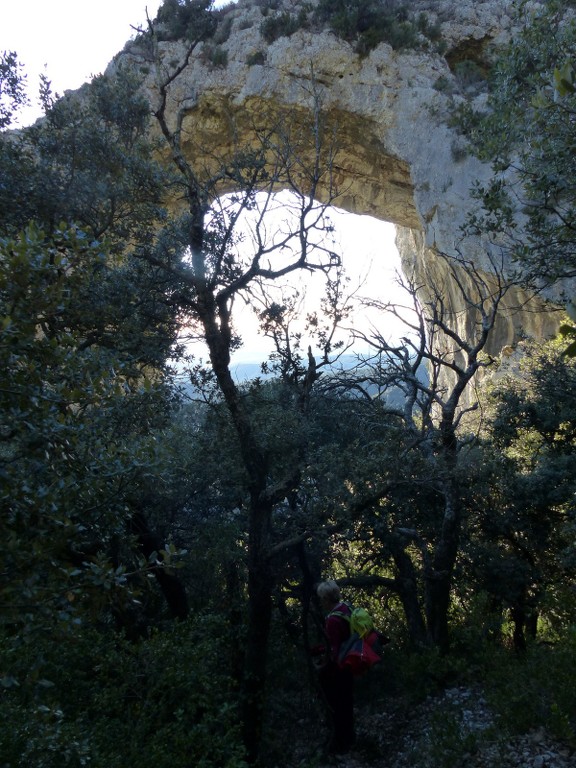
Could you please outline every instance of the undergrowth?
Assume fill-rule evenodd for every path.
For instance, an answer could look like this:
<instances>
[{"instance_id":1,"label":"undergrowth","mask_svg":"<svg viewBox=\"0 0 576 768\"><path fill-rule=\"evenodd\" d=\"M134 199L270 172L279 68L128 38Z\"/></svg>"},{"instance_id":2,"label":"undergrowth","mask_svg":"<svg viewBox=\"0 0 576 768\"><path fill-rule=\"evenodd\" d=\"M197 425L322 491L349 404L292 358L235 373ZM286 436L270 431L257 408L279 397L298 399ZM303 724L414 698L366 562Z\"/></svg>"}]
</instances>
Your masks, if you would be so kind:
<instances>
[{"instance_id":1,"label":"undergrowth","mask_svg":"<svg viewBox=\"0 0 576 768\"><path fill-rule=\"evenodd\" d=\"M552 644L533 642L524 654L519 654L504 645L478 637L476 643L455 644L453 651L444 655L433 649L418 653L393 652L389 659L389 666L396 665L396 695L407 697L413 706L448 689L458 687L471 687L482 691L498 732L502 737L522 735L542 728L551 736L576 749L576 667L574 663L576 652L576 630L572 629L563 637ZM450 718L445 716L443 726L439 731L445 741L449 728Z\"/></svg>"}]
</instances>

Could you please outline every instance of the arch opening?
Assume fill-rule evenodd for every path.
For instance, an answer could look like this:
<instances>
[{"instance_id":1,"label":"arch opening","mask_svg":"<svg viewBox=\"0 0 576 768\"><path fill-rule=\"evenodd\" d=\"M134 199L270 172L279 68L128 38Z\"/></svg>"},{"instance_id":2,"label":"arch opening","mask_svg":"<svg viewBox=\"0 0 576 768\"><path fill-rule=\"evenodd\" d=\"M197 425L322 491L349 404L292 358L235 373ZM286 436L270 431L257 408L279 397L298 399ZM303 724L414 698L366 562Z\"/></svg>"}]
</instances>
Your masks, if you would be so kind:
<instances>
[{"instance_id":1,"label":"arch opening","mask_svg":"<svg viewBox=\"0 0 576 768\"><path fill-rule=\"evenodd\" d=\"M376 300L383 302L392 301L399 296L398 278L401 273L400 257L395 244L396 228L394 224L379 220L371 216L354 214L339 208L329 207L326 212L334 227L332 245L340 257L343 274L343 304L350 307L350 314L342 321L338 337L350 355L368 353L368 347L359 340L358 333L370 334L372 329L379 327L382 331L382 323L390 323L374 308L366 303ZM303 334L303 345L307 347L306 328L306 317L319 310L326 287L326 276L320 273L305 272L293 275L280 289L297 294L298 307L292 331ZM233 364L254 363L272 351L271 343L260 331L255 313L247 308L239 319L241 324L239 331L243 338L243 346L233 356ZM386 329L393 338L403 332L399 323Z\"/></svg>"},{"instance_id":2,"label":"arch opening","mask_svg":"<svg viewBox=\"0 0 576 768\"><path fill-rule=\"evenodd\" d=\"M334 250L342 254L342 264L348 279L347 288L353 307L350 317L342 322L344 347L349 344L351 353L368 353L368 344L362 349L351 328L359 326L368 336L373 328L397 338L407 330L397 320L395 329L389 328L394 322L383 314L377 319L374 307L368 312L361 299L389 301L402 269L395 238L397 225L409 231L422 229L414 198L414 189L407 163L395 156L384 146L376 123L335 106L301 105L296 99L282 104L259 95L243 96L240 106L233 98L212 92L203 93L196 101L183 108L180 137L183 156L192 159L202 154L202 173L208 178L217 178L219 169L234 165L238 158L254 156L262 158L262 148L272 135L296 162L296 187L306 189L307 171L317 162L326 172L320 175L314 196L320 206L324 205L333 223ZM253 294L251 307L234 307L233 324L243 343L233 354L232 365L255 364L265 359L272 348L259 328ZM318 310L324 287L318 276L305 269L289 281L273 288L282 302L289 293L296 305L293 311L305 320L310 311ZM213 208L219 205L218 201L235 194L233 186L224 173L216 189L217 195ZM281 201L283 184L280 177L275 184L273 196ZM270 158L271 174L278 159L275 146ZM264 225L274 228L274 215ZM319 83L307 83L311 93ZM295 319L293 325L296 332L302 331ZM201 153L202 147L211 147L210 153ZM271 187L263 195L271 195Z\"/></svg>"},{"instance_id":3,"label":"arch opening","mask_svg":"<svg viewBox=\"0 0 576 768\"><path fill-rule=\"evenodd\" d=\"M322 352L315 344L313 333L317 326L312 319L315 315L321 320L323 301L326 295L327 281L339 282L343 315L334 338L334 358L341 354L349 363L359 355L370 354L370 346L360 336L368 337L376 330L393 340L406 332L404 324L376 308L374 304L398 301L406 297L399 284L402 276L400 255L395 243L396 224L367 215L359 215L340 208L317 203L317 210L323 211L325 229L319 229L315 234L318 247L336 257L329 271L300 269L266 285L267 300L287 308L286 320L292 337L298 336L301 351L310 345L316 355ZM275 351L273 341L262 329L260 315L264 306L263 296L252 286L233 308L233 327L241 342L232 356L232 367L237 378L244 379L258 374L261 365ZM266 200L267 213L261 218L261 208L243 212L236 223L238 262L246 263L251 257L251 244L256 238L269 237L271 242L287 230L298 228L287 219L296 215L290 204L290 191L273 193L271 203L268 194L262 192L262 198ZM220 198L208 217L220 215L224 209L229 214L231 201L233 206L234 192ZM198 357L202 356L202 343L193 343L188 348ZM288 260L293 257L291 253L283 256Z\"/></svg>"}]
</instances>

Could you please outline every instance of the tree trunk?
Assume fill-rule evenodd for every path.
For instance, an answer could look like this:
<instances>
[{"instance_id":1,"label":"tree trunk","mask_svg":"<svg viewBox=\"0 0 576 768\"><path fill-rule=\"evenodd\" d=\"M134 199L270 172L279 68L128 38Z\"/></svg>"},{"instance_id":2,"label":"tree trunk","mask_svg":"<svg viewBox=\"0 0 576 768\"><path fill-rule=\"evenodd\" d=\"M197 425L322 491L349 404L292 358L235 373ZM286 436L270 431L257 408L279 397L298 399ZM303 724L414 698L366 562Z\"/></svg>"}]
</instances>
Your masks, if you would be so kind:
<instances>
[{"instance_id":1,"label":"tree trunk","mask_svg":"<svg viewBox=\"0 0 576 768\"><path fill-rule=\"evenodd\" d=\"M428 570L425 580L427 627L430 640L443 653L447 652L449 644L449 624L448 619L452 586L452 577L458 551L461 516L460 505L454 478L450 477L446 482L444 488L445 502L441 533L435 548L431 566Z\"/></svg>"},{"instance_id":2,"label":"tree trunk","mask_svg":"<svg viewBox=\"0 0 576 768\"><path fill-rule=\"evenodd\" d=\"M244 659L241 645L237 640L242 636L244 623L243 596L243 582L240 575L238 563L230 560L225 567L225 582L227 614L230 628L230 656L231 672L236 688L240 689L242 684Z\"/></svg>"},{"instance_id":3,"label":"tree trunk","mask_svg":"<svg viewBox=\"0 0 576 768\"><path fill-rule=\"evenodd\" d=\"M256 762L260 748L263 720L268 648L271 620L273 579L270 561L270 531L272 504L266 496L266 463L253 431L249 415L245 410L237 387L230 373L230 336L227 316L220 307L220 325L215 319L216 306L209 295L203 299L206 310L202 318L212 366L236 431L243 463L248 477L250 497L249 505L248 554L248 608L246 646L242 687L242 728L244 744L249 762Z\"/></svg>"},{"instance_id":4,"label":"tree trunk","mask_svg":"<svg viewBox=\"0 0 576 768\"><path fill-rule=\"evenodd\" d=\"M268 563L268 558L251 552L248 570L248 624L246 640L246 656L244 664L244 677L242 695L242 732L248 763L254 763L258 758L262 737L262 729L264 722L264 698L266 686L266 674L268 658L268 648L272 615L272 573Z\"/></svg>"},{"instance_id":5,"label":"tree trunk","mask_svg":"<svg viewBox=\"0 0 576 768\"><path fill-rule=\"evenodd\" d=\"M525 653L527 649L526 639L524 630L525 628L526 616L523 606L517 605L512 607L510 612L513 625L513 645L515 652L521 655Z\"/></svg>"},{"instance_id":6,"label":"tree trunk","mask_svg":"<svg viewBox=\"0 0 576 768\"><path fill-rule=\"evenodd\" d=\"M173 574L166 571L162 566L150 565L149 569L154 575L167 603L173 617L183 621L188 616L189 608L186 590L181 580ZM142 554L147 560L153 552L160 552L163 544L159 538L150 528L143 512L139 510L134 513L128 524L129 531L137 536Z\"/></svg>"},{"instance_id":7,"label":"tree trunk","mask_svg":"<svg viewBox=\"0 0 576 768\"><path fill-rule=\"evenodd\" d=\"M424 647L427 643L426 625L422 612L418 594L417 577L413 562L400 543L392 540L390 546L394 562L398 572L395 582L397 586L397 593L402 604L408 628L411 643L416 647Z\"/></svg>"}]
</instances>

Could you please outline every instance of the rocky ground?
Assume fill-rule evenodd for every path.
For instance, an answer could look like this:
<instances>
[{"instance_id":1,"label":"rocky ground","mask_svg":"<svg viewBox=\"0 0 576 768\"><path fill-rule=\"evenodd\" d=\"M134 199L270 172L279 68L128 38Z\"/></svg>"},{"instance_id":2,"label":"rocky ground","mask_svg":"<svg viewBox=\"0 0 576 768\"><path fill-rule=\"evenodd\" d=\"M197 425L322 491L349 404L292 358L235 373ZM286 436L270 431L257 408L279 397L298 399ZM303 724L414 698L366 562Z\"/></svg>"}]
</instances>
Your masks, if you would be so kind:
<instances>
[{"instance_id":1,"label":"rocky ground","mask_svg":"<svg viewBox=\"0 0 576 768\"><path fill-rule=\"evenodd\" d=\"M302 742L291 768L331 768L335 765L349 768L576 768L576 752L567 745L558 742L541 729L526 734L520 737L506 738L498 731L488 706L480 691L472 688L456 687L445 691L442 695L431 697L417 707L408 710L398 701L391 702L384 711L367 712L359 706L357 716L357 747L348 755L329 758L310 754L310 748Z\"/></svg>"}]
</instances>

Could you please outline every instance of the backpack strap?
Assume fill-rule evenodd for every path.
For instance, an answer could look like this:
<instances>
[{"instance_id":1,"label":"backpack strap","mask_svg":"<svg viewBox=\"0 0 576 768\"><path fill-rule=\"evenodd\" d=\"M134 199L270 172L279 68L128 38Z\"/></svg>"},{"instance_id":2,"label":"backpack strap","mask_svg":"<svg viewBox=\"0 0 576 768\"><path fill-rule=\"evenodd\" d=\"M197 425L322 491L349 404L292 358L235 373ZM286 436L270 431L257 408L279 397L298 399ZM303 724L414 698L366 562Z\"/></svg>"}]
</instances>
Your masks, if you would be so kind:
<instances>
[{"instance_id":1,"label":"backpack strap","mask_svg":"<svg viewBox=\"0 0 576 768\"><path fill-rule=\"evenodd\" d=\"M351 619L351 616L353 608L350 604L345 602L341 602L337 607L328 614L328 617L336 616L344 620L349 624ZM340 606L346 606L348 613L344 610L340 609Z\"/></svg>"}]
</instances>

